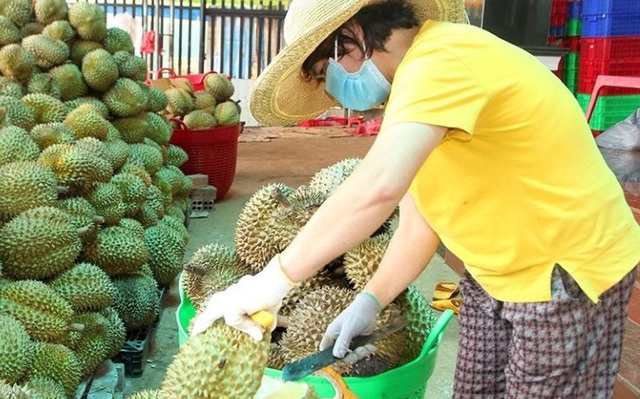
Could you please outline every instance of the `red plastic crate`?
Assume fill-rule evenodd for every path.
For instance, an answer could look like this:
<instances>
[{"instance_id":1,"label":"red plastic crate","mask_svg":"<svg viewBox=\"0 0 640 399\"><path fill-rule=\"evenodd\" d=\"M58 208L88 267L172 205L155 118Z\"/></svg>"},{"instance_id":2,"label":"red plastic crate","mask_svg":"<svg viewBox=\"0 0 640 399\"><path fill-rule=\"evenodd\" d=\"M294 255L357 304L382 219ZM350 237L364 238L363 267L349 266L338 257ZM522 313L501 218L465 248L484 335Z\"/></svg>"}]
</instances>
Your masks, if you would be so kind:
<instances>
[{"instance_id":1,"label":"red plastic crate","mask_svg":"<svg viewBox=\"0 0 640 399\"><path fill-rule=\"evenodd\" d=\"M235 177L237 159L238 141L242 124L232 126L216 127L208 129L194 130L187 129L183 124L183 129L174 129L170 142L182 148L189 156L188 160L181 168L185 175L196 174L206 174L210 184L216 187L217 191L216 201L222 199L227 193L230 188Z\"/></svg>"},{"instance_id":2,"label":"red plastic crate","mask_svg":"<svg viewBox=\"0 0 640 399\"><path fill-rule=\"evenodd\" d=\"M580 52L581 38L580 36L570 36L562 39L562 41L560 45L561 48L566 48L570 50L570 52Z\"/></svg>"},{"instance_id":3,"label":"red plastic crate","mask_svg":"<svg viewBox=\"0 0 640 399\"><path fill-rule=\"evenodd\" d=\"M579 93L589 94L592 92L596 79L598 75L636 76L640 76L640 59L636 60L625 60L621 61L611 60L605 60L595 61L580 58L579 63L578 88ZM601 95L630 94L635 94L640 93L640 90L636 89L610 87L602 89Z\"/></svg>"},{"instance_id":4,"label":"red plastic crate","mask_svg":"<svg viewBox=\"0 0 640 399\"><path fill-rule=\"evenodd\" d=\"M592 60L640 60L640 36L622 36L618 37L594 38L583 37L581 41L581 58Z\"/></svg>"},{"instance_id":5,"label":"red plastic crate","mask_svg":"<svg viewBox=\"0 0 640 399\"><path fill-rule=\"evenodd\" d=\"M554 0L552 3L550 17L550 21L549 25L563 25L566 23L568 16L568 0Z\"/></svg>"}]
</instances>

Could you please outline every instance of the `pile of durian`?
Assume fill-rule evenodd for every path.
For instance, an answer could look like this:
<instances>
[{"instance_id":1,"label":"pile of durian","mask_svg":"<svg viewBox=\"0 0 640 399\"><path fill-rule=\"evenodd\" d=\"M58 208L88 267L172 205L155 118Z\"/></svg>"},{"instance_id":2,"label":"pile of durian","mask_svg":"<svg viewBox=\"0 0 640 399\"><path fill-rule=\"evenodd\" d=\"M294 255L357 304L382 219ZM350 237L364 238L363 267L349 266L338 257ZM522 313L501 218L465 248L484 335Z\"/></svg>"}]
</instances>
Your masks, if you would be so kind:
<instances>
[{"instance_id":1,"label":"pile of durian","mask_svg":"<svg viewBox=\"0 0 640 399\"><path fill-rule=\"evenodd\" d=\"M239 124L241 110L237 102L231 99L236 90L230 78L222 74L211 72L203 75L203 90L195 90L193 84L186 78L174 78L175 84L164 92L169 100L163 113L172 121L178 120L182 122L176 122L178 128L183 125L192 130L199 130L208 129L219 126L230 126Z\"/></svg>"},{"instance_id":2,"label":"pile of durian","mask_svg":"<svg viewBox=\"0 0 640 399\"><path fill-rule=\"evenodd\" d=\"M397 224L396 211L373 235L326 266L316 275L289 293L278 316L279 326L260 343L219 321L204 333L188 339L169 367L161 390L140 392L132 398L236 398L240 399L267 398L316 399L312 389L304 384L277 386L274 392L259 392L265 367L280 369L289 363L317 352L320 341L329 323L350 304L356 294L369 280L377 268ZM308 183L295 189L282 183L269 184L256 191L245 205L237 220L234 248L221 243L213 243L199 248L185 265L181 278L181 287L198 311L202 311L210 295L236 282L244 275L259 272L275 254L283 250L319 207L359 164L359 158L349 158L318 171ZM379 315L378 326L387 325L400 318L406 319L407 327L377 342L375 353L351 365L341 362L333 366L340 375L365 377L375 375L400 366L418 357L435 318L424 297L412 285Z\"/></svg>"},{"instance_id":3,"label":"pile of durian","mask_svg":"<svg viewBox=\"0 0 640 399\"><path fill-rule=\"evenodd\" d=\"M128 332L154 324L159 312L159 288L172 282L180 271L189 235L184 225L192 182L178 169L188 158L183 150L168 143L173 128L160 113L169 103L165 93L146 85L147 69L145 61L135 55L130 35L118 28L107 28L106 16L98 5L79 2L68 6L64 0L1 0L0 5L0 360L0 397L73 398L83 376L89 375L105 360L119 353Z\"/></svg>"}]
</instances>

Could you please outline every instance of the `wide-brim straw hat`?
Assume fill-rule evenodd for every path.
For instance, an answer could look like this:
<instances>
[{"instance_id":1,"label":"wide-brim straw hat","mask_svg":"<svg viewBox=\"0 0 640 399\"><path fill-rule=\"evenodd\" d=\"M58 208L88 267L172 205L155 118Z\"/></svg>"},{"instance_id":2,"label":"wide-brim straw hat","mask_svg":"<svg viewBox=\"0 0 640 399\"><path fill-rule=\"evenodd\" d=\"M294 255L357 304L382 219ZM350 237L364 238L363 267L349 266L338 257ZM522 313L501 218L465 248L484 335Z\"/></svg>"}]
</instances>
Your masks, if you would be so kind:
<instances>
[{"instance_id":1,"label":"wide-brim straw hat","mask_svg":"<svg viewBox=\"0 0 640 399\"><path fill-rule=\"evenodd\" d=\"M324 83L319 83L315 80L305 81L301 74L302 64L321 42L364 7L382 2L385 0L294 0L290 4L284 23L284 37L286 45L276 56L256 80L251 93L250 107L253 117L264 125L291 125L303 120L314 118L338 103L324 90ZM407 0L413 7L420 21L433 20L461 23L466 20L463 0Z\"/></svg>"}]
</instances>

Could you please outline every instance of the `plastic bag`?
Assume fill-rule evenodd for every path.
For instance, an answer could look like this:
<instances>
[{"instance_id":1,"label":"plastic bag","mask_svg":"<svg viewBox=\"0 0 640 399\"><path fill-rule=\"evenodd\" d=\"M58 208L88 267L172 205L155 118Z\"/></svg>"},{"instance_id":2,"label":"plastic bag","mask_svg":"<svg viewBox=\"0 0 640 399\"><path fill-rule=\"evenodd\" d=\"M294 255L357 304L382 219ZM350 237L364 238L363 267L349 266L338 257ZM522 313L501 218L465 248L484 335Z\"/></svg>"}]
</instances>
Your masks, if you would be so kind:
<instances>
[{"instance_id":1,"label":"plastic bag","mask_svg":"<svg viewBox=\"0 0 640 399\"><path fill-rule=\"evenodd\" d=\"M640 108L637 110L624 120L609 128L596 137L595 140L597 145L602 148L626 150L640 150Z\"/></svg>"}]
</instances>

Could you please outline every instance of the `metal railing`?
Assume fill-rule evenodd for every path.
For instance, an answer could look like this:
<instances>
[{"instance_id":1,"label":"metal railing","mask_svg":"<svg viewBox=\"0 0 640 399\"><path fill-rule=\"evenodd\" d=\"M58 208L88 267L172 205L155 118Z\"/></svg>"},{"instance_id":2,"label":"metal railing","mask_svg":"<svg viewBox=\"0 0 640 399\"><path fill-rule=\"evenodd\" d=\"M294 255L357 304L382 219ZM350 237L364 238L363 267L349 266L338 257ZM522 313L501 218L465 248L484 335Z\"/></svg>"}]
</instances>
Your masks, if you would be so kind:
<instances>
[{"instance_id":1,"label":"metal railing","mask_svg":"<svg viewBox=\"0 0 640 399\"><path fill-rule=\"evenodd\" d=\"M108 26L118 26L128 31L133 38L137 54L145 57L152 73L162 68L172 68L178 75L202 73L214 70L235 78L255 78L271 61L284 45L282 36L283 22L289 1L241 0L78 0L98 4L106 11ZM153 52L145 52L148 48L145 43L152 47Z\"/></svg>"}]
</instances>

